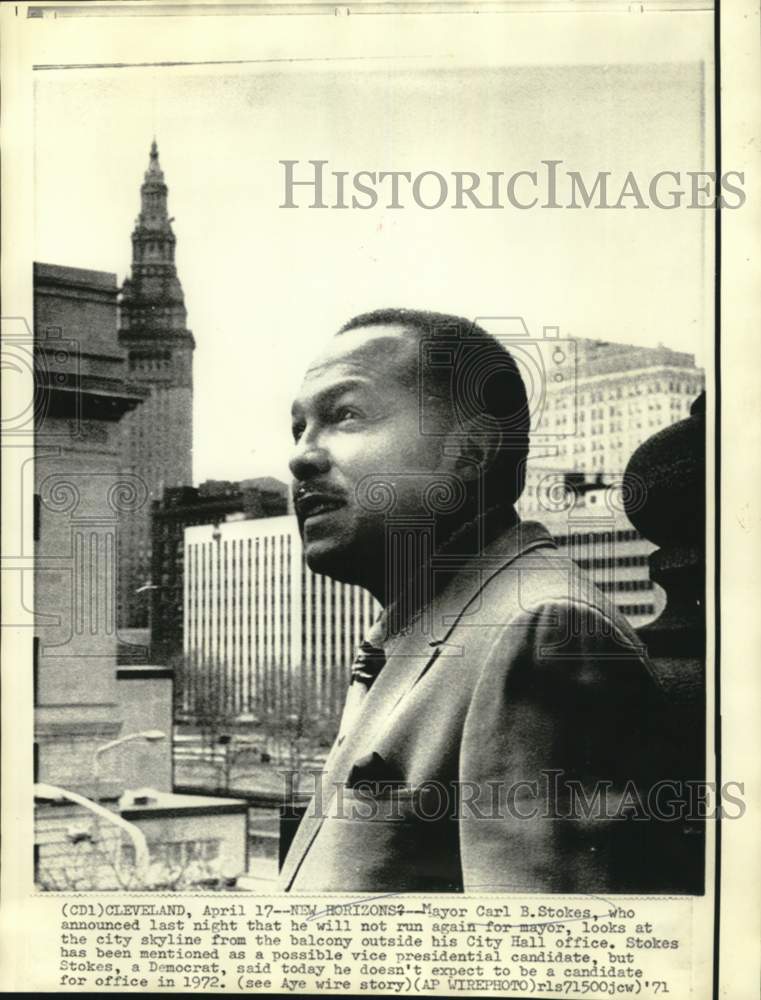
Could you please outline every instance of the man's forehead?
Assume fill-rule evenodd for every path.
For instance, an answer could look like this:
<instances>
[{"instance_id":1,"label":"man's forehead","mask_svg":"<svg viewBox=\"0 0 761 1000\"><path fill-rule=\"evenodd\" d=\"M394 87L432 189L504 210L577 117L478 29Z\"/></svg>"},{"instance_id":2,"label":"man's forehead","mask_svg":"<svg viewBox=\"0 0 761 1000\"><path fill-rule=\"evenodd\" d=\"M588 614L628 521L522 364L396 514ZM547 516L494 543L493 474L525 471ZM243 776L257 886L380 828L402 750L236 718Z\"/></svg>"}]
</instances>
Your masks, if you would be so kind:
<instances>
[{"instance_id":1,"label":"man's forehead","mask_svg":"<svg viewBox=\"0 0 761 1000\"><path fill-rule=\"evenodd\" d=\"M352 330L332 337L325 350L309 365L304 377L304 385L356 375L381 379L408 377L416 364L418 353L417 339L412 332L401 324L386 324Z\"/></svg>"}]
</instances>

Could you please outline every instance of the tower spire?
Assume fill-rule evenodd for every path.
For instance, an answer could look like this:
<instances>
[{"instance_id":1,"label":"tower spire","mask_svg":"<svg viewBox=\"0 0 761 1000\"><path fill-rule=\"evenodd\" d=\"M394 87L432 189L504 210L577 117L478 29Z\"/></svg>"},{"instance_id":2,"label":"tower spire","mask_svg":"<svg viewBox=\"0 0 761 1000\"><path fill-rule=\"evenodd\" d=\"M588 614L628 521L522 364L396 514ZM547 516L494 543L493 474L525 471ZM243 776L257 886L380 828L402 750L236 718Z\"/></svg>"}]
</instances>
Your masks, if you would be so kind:
<instances>
[{"instance_id":1,"label":"tower spire","mask_svg":"<svg viewBox=\"0 0 761 1000\"><path fill-rule=\"evenodd\" d=\"M150 178L158 176L163 180L163 173L160 166L158 148L155 136L150 147L150 155L149 166L145 176L146 182Z\"/></svg>"},{"instance_id":2,"label":"tower spire","mask_svg":"<svg viewBox=\"0 0 761 1000\"><path fill-rule=\"evenodd\" d=\"M159 161L158 146L154 136L150 149L149 163L140 190L141 206L132 235L133 254L131 277L124 283L122 299L122 313L125 331L146 333L155 338L163 331L186 332L186 314L183 291L176 271L175 260L176 240L168 213L168 190Z\"/></svg>"}]
</instances>

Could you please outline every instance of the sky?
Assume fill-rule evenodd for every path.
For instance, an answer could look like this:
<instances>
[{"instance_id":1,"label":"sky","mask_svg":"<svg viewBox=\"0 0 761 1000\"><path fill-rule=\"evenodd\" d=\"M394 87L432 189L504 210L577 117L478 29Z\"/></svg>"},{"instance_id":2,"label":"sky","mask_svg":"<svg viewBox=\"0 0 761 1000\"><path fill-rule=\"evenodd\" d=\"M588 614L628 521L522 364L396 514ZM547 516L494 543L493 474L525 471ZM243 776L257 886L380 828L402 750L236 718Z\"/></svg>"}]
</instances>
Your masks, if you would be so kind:
<instances>
[{"instance_id":1,"label":"sky","mask_svg":"<svg viewBox=\"0 0 761 1000\"><path fill-rule=\"evenodd\" d=\"M710 141L705 138L703 70L697 62L651 63L641 60L627 64L439 66L412 61L267 63L239 67L154 67L36 72L35 84L35 259L114 272L120 283L129 272L133 228L151 140L156 136L177 238L177 266L197 347L194 364L194 473L196 481L274 475L287 480L291 401L305 366L327 337L354 314L390 304L450 311L473 318L523 316L531 335L540 337L543 326L558 326L560 335L667 346L708 359L712 335L711 215L700 210L488 210L421 209L405 196L405 209L346 210L284 209L284 160L327 159L329 170L475 171L533 170L548 158L588 175L608 169L621 178L628 169L647 181L657 170L710 170Z\"/></svg>"}]
</instances>

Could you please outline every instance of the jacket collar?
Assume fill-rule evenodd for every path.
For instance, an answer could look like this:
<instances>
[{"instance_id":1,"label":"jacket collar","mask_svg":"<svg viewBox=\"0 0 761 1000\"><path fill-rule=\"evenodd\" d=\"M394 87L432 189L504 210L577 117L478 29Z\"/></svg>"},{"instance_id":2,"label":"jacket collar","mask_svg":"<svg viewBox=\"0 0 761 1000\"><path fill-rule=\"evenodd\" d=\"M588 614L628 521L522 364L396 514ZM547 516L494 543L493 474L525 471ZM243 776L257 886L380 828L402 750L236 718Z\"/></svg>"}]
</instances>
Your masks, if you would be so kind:
<instances>
[{"instance_id":1,"label":"jacket collar","mask_svg":"<svg viewBox=\"0 0 761 1000\"><path fill-rule=\"evenodd\" d=\"M464 545L461 538L442 547L433 557L427 568L427 580L424 588L417 581L420 592L426 591L433 596L411 615L404 616L398 613L394 605L383 611L366 637L372 645L383 648L387 656L391 655L399 640L421 631L430 640L437 639L437 632L445 626L448 635L457 620L450 620L453 613L457 618L467 605L494 575L519 556L537 547L557 547L544 525L534 521L518 521L499 531L472 532Z\"/></svg>"}]
</instances>

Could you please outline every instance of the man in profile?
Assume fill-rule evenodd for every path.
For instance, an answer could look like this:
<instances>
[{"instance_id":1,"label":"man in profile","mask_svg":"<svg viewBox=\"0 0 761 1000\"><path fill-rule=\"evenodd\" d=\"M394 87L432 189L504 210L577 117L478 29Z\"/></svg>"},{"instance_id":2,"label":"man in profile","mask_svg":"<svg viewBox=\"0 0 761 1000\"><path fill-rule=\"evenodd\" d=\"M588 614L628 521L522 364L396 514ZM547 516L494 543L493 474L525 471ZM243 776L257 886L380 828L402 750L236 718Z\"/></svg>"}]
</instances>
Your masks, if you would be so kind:
<instances>
[{"instance_id":1,"label":"man in profile","mask_svg":"<svg viewBox=\"0 0 761 1000\"><path fill-rule=\"evenodd\" d=\"M408 310L383 310L357 317L345 325L308 369L293 408L293 495L307 563L314 572L369 589L384 609L357 655L338 738L282 868L281 889L295 891L666 892L668 858L655 839L658 824L639 813L638 802L654 779L658 735L649 731L661 696L640 644L613 606L557 548L541 523L520 521L514 507L524 485L529 426L527 394L515 361L501 343L476 325L458 317Z\"/></svg>"}]
</instances>

